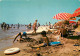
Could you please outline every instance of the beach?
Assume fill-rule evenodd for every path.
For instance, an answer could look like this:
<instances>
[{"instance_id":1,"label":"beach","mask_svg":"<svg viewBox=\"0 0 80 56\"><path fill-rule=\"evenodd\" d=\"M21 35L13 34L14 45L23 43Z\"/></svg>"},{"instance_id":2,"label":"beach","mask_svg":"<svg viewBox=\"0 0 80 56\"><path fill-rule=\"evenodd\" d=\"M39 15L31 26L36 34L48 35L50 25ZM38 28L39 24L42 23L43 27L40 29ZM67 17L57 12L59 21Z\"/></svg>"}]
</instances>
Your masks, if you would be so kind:
<instances>
[{"instance_id":1,"label":"beach","mask_svg":"<svg viewBox=\"0 0 80 56\"><path fill-rule=\"evenodd\" d=\"M31 38L36 40L24 42L19 43L21 42L18 42L12 43L13 40L15 35L19 32L21 31L25 32L23 31L27 30L24 28L26 27L23 27L25 30L23 30L17 29L16 31L18 32L15 32L15 30L10 34L14 33L12 34L14 35L9 36L4 39L3 40L2 44L0 44L0 47L3 47L1 48L0 49L0 56L36 56L38 54L42 55L43 56L80 56L80 46L74 46L75 42L77 42L77 39L73 39L65 38L60 37L59 40L61 43L60 45L56 45L52 46L41 47L37 49L38 48L32 48L31 46L37 45L37 43L35 42L39 41L42 36L39 34L40 35L36 35L28 36ZM13 48L16 47L20 48L20 52L17 53L12 55L5 55L4 52L4 51L9 48ZM50 33L52 34L47 34L47 36L48 36L50 41L57 41L57 37L60 35L56 34Z\"/></svg>"},{"instance_id":2,"label":"beach","mask_svg":"<svg viewBox=\"0 0 80 56\"><path fill-rule=\"evenodd\" d=\"M80 0L0 0L0 56L80 56Z\"/></svg>"}]
</instances>

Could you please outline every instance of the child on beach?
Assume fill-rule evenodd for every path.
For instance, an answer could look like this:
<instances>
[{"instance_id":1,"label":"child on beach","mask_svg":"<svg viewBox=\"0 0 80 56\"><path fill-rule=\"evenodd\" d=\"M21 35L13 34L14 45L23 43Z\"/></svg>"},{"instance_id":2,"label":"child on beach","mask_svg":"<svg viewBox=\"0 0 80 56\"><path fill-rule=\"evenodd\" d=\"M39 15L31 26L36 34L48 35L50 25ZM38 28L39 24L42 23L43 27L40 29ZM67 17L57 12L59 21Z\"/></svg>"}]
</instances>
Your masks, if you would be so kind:
<instances>
[{"instance_id":1,"label":"child on beach","mask_svg":"<svg viewBox=\"0 0 80 56\"><path fill-rule=\"evenodd\" d=\"M47 36L46 37L46 32L44 31L42 31L41 34L45 44L43 44L49 46L49 40Z\"/></svg>"},{"instance_id":2,"label":"child on beach","mask_svg":"<svg viewBox=\"0 0 80 56\"><path fill-rule=\"evenodd\" d=\"M38 45L32 46L35 47L40 47L45 46L49 46L49 40L47 36L46 37L46 33L47 32L43 31L41 33L43 40L44 43L42 43Z\"/></svg>"},{"instance_id":3,"label":"child on beach","mask_svg":"<svg viewBox=\"0 0 80 56\"><path fill-rule=\"evenodd\" d=\"M20 41L24 39L23 37L22 39L22 36L26 36L24 37L27 38L27 32L22 32L18 33L13 41L14 44L14 42L19 35L20 37Z\"/></svg>"}]
</instances>

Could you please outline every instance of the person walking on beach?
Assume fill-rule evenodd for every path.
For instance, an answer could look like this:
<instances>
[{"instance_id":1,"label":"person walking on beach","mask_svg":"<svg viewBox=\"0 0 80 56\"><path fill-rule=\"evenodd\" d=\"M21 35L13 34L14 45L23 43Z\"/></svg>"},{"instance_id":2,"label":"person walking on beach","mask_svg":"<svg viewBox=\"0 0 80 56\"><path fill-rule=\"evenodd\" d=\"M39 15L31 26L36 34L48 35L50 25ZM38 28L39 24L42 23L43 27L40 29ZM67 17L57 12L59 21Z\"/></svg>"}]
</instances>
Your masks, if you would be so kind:
<instances>
[{"instance_id":1,"label":"person walking on beach","mask_svg":"<svg viewBox=\"0 0 80 56\"><path fill-rule=\"evenodd\" d=\"M35 20L35 22L33 24L33 33L37 34L36 33L37 23L37 20Z\"/></svg>"},{"instance_id":2,"label":"person walking on beach","mask_svg":"<svg viewBox=\"0 0 80 56\"><path fill-rule=\"evenodd\" d=\"M9 28L9 24L6 25L7 31Z\"/></svg>"},{"instance_id":3,"label":"person walking on beach","mask_svg":"<svg viewBox=\"0 0 80 56\"><path fill-rule=\"evenodd\" d=\"M14 44L14 42L19 35L20 37L19 41L21 41L27 38L27 32L22 32L18 33L13 41ZM25 38L22 37L25 36Z\"/></svg>"}]
</instances>

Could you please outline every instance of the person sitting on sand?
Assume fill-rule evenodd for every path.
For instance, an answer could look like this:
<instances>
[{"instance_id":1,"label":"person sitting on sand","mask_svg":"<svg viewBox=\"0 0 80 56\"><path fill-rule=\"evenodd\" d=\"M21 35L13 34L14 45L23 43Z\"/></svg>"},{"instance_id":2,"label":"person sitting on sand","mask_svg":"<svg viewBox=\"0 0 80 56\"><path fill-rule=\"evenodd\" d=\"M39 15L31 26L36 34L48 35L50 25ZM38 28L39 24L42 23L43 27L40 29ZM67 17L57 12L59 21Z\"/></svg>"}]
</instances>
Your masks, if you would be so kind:
<instances>
[{"instance_id":1,"label":"person sitting on sand","mask_svg":"<svg viewBox=\"0 0 80 56\"><path fill-rule=\"evenodd\" d=\"M18 33L13 41L14 44L14 42L19 35L20 37L20 41L24 40L25 39L21 37L24 36L25 36L26 39L27 37L27 32L22 32Z\"/></svg>"},{"instance_id":2,"label":"person sitting on sand","mask_svg":"<svg viewBox=\"0 0 80 56\"><path fill-rule=\"evenodd\" d=\"M47 36L46 37L46 32L44 31L42 31L41 34L45 44L43 44L49 46L49 40Z\"/></svg>"},{"instance_id":3,"label":"person sitting on sand","mask_svg":"<svg viewBox=\"0 0 80 56\"><path fill-rule=\"evenodd\" d=\"M65 26L62 26L60 29L61 37L66 37L67 35L67 29L66 31Z\"/></svg>"},{"instance_id":4,"label":"person sitting on sand","mask_svg":"<svg viewBox=\"0 0 80 56\"><path fill-rule=\"evenodd\" d=\"M41 32L42 38L42 40L40 41L44 42L34 46L32 47L38 47L49 46L49 40L47 36L46 37L46 32L44 31Z\"/></svg>"},{"instance_id":5,"label":"person sitting on sand","mask_svg":"<svg viewBox=\"0 0 80 56\"><path fill-rule=\"evenodd\" d=\"M34 29L33 33L36 33L37 21L36 19L35 22L33 24L33 31Z\"/></svg>"}]
</instances>

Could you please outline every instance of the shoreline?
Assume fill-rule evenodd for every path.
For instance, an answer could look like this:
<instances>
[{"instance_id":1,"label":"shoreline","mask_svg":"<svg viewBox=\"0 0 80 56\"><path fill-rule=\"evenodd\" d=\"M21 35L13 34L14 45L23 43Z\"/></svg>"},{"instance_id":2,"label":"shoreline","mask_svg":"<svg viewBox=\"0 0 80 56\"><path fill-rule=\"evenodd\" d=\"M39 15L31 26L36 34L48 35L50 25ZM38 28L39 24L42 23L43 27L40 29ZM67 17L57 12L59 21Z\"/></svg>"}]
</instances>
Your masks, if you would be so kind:
<instances>
[{"instance_id":1,"label":"shoreline","mask_svg":"<svg viewBox=\"0 0 80 56\"><path fill-rule=\"evenodd\" d=\"M73 39L73 37L67 38L60 37L59 40L61 43L61 45L49 46L43 47L37 48L39 49L35 48L32 48L32 46L40 44L39 42L38 44L38 42L42 36L40 34L38 35L29 35L27 36L34 40L31 41L23 42L20 43L20 42L11 43L14 45L12 45L1 49L0 54L2 56L9 56L4 54L4 50L11 48L17 47L20 48L20 52L13 55L8 55L11 56L27 56L25 55L30 56L36 56L37 53L41 54L43 56L54 56L52 55L57 56L69 56L67 55L72 56L79 56L80 54L80 47L78 46L74 46L75 42L76 44L77 39ZM47 34L48 38L49 36L49 41L52 42L57 41L57 39L59 35L57 34L50 33L52 34ZM12 40L14 39L15 35L12 37L7 38L10 39L6 41ZM11 42L13 41L9 41ZM17 32L16 31L16 33L17 33Z\"/></svg>"},{"instance_id":2,"label":"shoreline","mask_svg":"<svg viewBox=\"0 0 80 56\"><path fill-rule=\"evenodd\" d=\"M10 48L16 47L20 48L20 52L13 55L9 55L10 56L27 56L25 55L30 56L34 56L38 53L39 53L44 56L54 56L52 55L57 56L69 56L67 55L74 56L74 55L79 56L80 55L80 51L78 51L79 47L80 46L72 46L75 44L76 40L72 39L68 39L66 38L62 39L62 37L60 38L61 44L62 44L64 45L52 46L44 47L40 47L40 49L38 50L30 48L32 47L27 46L32 43L33 45L33 42L23 42L21 43L17 42L15 43L11 46L4 48L3 50ZM56 37L59 35L55 35L49 34L46 36L53 38L54 38L54 41L56 41ZM30 37L33 38L37 40L38 40L38 38L42 37L39 35L35 35ZM7 56L9 56L7 55L5 55L3 52L5 51L0 51L1 56ZM51 37L51 36L52 36L53 37Z\"/></svg>"}]
</instances>

